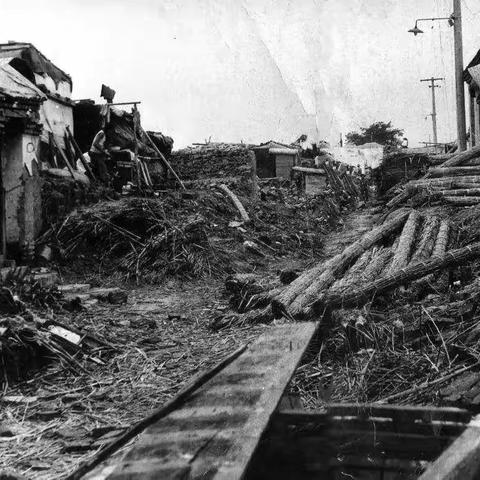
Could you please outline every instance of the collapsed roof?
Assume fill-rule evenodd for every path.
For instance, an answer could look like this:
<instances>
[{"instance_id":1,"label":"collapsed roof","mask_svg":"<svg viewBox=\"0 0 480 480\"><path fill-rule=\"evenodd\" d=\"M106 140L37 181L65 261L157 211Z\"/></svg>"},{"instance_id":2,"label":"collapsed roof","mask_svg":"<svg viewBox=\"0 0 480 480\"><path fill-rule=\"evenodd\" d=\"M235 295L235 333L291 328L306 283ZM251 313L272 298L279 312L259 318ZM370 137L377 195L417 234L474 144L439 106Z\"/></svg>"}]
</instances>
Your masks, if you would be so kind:
<instances>
[{"instance_id":1,"label":"collapsed roof","mask_svg":"<svg viewBox=\"0 0 480 480\"><path fill-rule=\"evenodd\" d=\"M31 43L14 42L10 42L5 44L0 44L0 58L7 58L10 63L33 83L33 79L28 74L25 70L25 67L29 67L33 73L40 75L47 75L52 78L55 83L66 82L72 86L72 80L70 76L54 64L35 47Z\"/></svg>"}]
</instances>

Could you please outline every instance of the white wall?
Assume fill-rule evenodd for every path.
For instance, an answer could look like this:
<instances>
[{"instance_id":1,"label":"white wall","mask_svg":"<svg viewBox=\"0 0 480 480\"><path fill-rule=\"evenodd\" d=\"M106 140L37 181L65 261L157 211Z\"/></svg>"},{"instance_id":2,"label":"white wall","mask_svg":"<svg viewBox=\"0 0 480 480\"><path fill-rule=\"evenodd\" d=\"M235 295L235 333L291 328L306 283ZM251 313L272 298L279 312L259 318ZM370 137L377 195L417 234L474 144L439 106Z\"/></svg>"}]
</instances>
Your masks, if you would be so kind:
<instances>
[{"instance_id":1,"label":"white wall","mask_svg":"<svg viewBox=\"0 0 480 480\"><path fill-rule=\"evenodd\" d=\"M47 99L43 104L40 110L40 121L43 125L43 129L41 137L43 141L48 142L48 133L50 130L45 118L47 116L57 141L61 148L65 148L64 141L64 137L67 125L69 126L72 133L73 133L73 111L72 107L51 99Z\"/></svg>"}]
</instances>

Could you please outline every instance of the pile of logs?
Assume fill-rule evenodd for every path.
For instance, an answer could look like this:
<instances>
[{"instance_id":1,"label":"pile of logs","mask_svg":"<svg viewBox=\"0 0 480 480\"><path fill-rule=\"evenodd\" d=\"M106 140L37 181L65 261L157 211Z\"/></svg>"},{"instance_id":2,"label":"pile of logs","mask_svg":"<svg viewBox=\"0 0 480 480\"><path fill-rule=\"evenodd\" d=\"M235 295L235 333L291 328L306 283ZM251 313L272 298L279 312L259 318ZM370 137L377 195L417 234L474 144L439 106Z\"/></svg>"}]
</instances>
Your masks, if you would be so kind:
<instances>
[{"instance_id":1,"label":"pile of logs","mask_svg":"<svg viewBox=\"0 0 480 480\"><path fill-rule=\"evenodd\" d=\"M389 201L387 205L390 208L395 208L410 199L417 194L422 194L437 199L441 199L446 203L457 206L467 206L480 204L480 145L464 152L451 156L439 166L430 168L424 177L418 180L414 180L407 183L399 194Z\"/></svg>"},{"instance_id":2,"label":"pile of logs","mask_svg":"<svg viewBox=\"0 0 480 480\"><path fill-rule=\"evenodd\" d=\"M422 291L436 279L436 273L443 269L462 264L480 255L480 244L474 244L464 248L448 251L450 226L449 221L434 215L423 215L415 210L400 209L375 228L370 231L343 251L326 262L320 262L287 285L274 287L269 290L256 291L248 300L244 299L242 313L215 320L214 327L220 328L226 325L265 322L282 317L292 320L300 320L320 318L325 311L331 308L358 306L374 300L376 296L395 289L408 283L413 292Z\"/></svg>"}]
</instances>

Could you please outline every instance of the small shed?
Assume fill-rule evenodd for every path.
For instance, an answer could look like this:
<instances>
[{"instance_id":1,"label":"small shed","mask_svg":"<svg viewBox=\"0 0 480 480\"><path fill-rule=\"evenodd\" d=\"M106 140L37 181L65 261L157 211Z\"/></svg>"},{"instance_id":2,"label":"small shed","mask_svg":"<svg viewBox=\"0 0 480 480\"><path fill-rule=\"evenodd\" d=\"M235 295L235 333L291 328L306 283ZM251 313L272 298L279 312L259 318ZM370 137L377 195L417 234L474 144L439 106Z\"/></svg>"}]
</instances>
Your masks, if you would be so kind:
<instances>
[{"instance_id":1,"label":"small shed","mask_svg":"<svg viewBox=\"0 0 480 480\"><path fill-rule=\"evenodd\" d=\"M292 170L302 179L301 183L304 188L306 194L315 194L319 193L324 190L327 182L326 174L324 169L320 168L310 168L304 167L294 166Z\"/></svg>"},{"instance_id":2,"label":"small shed","mask_svg":"<svg viewBox=\"0 0 480 480\"><path fill-rule=\"evenodd\" d=\"M298 154L298 149L275 141L270 141L253 148L256 159L256 166L257 176L260 178L268 178L279 177L287 179L290 179L291 172L292 168L297 164Z\"/></svg>"}]
</instances>

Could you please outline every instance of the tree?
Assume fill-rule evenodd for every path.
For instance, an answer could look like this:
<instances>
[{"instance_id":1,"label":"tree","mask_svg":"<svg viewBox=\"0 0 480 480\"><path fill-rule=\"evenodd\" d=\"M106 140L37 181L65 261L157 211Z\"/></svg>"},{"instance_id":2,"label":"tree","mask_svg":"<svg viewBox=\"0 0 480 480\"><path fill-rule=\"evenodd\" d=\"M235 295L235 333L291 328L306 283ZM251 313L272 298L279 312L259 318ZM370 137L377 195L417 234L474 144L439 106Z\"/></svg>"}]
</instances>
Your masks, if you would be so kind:
<instances>
[{"instance_id":1,"label":"tree","mask_svg":"<svg viewBox=\"0 0 480 480\"><path fill-rule=\"evenodd\" d=\"M360 145L371 142L375 142L380 144L393 146L401 144L401 138L403 135L403 130L392 127L391 120L387 123L381 121L373 123L368 127L361 127L359 132L351 132L346 135L347 141L355 145Z\"/></svg>"}]
</instances>

